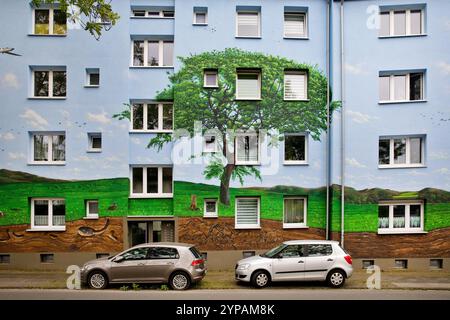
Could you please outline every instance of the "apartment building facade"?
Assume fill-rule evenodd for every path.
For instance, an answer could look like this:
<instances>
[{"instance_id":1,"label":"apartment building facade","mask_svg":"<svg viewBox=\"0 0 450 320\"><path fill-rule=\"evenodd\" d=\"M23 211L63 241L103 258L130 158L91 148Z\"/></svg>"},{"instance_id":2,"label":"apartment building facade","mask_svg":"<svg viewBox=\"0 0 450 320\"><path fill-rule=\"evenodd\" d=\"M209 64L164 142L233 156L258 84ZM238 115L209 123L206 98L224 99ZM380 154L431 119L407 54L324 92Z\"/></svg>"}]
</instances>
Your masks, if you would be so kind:
<instances>
[{"instance_id":1,"label":"apartment building facade","mask_svg":"<svg viewBox=\"0 0 450 320\"><path fill-rule=\"evenodd\" d=\"M0 120L0 268L58 268L111 254L143 242L177 241L197 244L212 268L232 267L237 259L272 248L285 239L337 239L363 268L375 263L385 268L450 268L450 145L446 138L450 116L446 103L449 93L450 20L445 15L450 6L445 0L370 1L252 0L243 1L173 0L144 0L112 1L113 8L122 18L97 41L75 22L68 21L55 4L35 8L27 1L1 0L3 29L2 46L14 47L21 57L0 56L1 115Z\"/></svg>"}]
</instances>

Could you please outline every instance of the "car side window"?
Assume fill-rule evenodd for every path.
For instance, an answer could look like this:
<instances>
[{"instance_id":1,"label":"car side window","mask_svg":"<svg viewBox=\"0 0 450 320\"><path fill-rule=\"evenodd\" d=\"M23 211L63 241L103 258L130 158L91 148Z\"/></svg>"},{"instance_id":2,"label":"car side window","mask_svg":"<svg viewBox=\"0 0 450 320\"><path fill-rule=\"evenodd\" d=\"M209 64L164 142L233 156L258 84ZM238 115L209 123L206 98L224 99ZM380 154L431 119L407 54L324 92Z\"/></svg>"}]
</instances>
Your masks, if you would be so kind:
<instances>
[{"instance_id":1,"label":"car side window","mask_svg":"<svg viewBox=\"0 0 450 320\"><path fill-rule=\"evenodd\" d=\"M332 254L333 250L332 251L332 246L328 244L311 244L309 245L308 246L308 256L327 256Z\"/></svg>"},{"instance_id":2,"label":"car side window","mask_svg":"<svg viewBox=\"0 0 450 320\"><path fill-rule=\"evenodd\" d=\"M300 245L288 245L285 249L284 248L280 254L280 256L284 258L299 257L303 257L304 255L304 247Z\"/></svg>"},{"instance_id":3,"label":"car side window","mask_svg":"<svg viewBox=\"0 0 450 320\"><path fill-rule=\"evenodd\" d=\"M128 251L123 254L122 253L122 257L125 259L123 260L142 260L147 259L148 248L137 248Z\"/></svg>"},{"instance_id":4,"label":"car side window","mask_svg":"<svg viewBox=\"0 0 450 320\"><path fill-rule=\"evenodd\" d=\"M168 247L151 247L149 250L148 254L148 258L151 259L178 259L179 255L177 249Z\"/></svg>"}]
</instances>

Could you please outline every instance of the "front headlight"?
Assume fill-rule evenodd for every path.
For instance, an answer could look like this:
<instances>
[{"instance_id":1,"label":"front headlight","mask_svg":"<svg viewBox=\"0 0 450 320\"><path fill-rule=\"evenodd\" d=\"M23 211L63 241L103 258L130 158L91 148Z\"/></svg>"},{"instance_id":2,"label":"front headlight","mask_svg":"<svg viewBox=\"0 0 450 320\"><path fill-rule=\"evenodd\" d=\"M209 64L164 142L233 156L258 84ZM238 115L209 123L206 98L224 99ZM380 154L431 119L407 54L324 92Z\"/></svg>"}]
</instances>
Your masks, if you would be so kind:
<instances>
[{"instance_id":1,"label":"front headlight","mask_svg":"<svg viewBox=\"0 0 450 320\"><path fill-rule=\"evenodd\" d=\"M250 264L246 263L247 264L242 264L238 265L237 271L238 270L245 270L249 268L250 266Z\"/></svg>"}]
</instances>

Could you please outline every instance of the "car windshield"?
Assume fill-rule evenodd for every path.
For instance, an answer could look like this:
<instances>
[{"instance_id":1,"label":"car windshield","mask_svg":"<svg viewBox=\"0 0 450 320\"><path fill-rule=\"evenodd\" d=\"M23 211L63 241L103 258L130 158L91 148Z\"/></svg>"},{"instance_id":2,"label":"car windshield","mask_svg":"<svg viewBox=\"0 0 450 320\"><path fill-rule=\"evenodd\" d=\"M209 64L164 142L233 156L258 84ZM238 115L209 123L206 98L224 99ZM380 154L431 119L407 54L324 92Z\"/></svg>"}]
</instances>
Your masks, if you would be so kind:
<instances>
[{"instance_id":1,"label":"car windshield","mask_svg":"<svg viewBox=\"0 0 450 320\"><path fill-rule=\"evenodd\" d=\"M284 244L281 244L281 245L277 247L272 249L265 253L261 255L263 257L272 258L274 257L280 252L288 245Z\"/></svg>"}]
</instances>

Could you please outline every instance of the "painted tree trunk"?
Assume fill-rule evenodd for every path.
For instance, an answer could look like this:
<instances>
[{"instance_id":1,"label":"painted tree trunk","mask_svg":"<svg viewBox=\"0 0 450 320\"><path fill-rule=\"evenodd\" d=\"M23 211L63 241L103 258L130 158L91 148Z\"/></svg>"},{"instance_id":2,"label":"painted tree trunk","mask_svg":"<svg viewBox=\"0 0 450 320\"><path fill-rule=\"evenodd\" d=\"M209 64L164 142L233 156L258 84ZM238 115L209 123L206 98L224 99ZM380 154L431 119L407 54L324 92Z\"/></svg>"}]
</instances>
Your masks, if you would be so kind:
<instances>
[{"instance_id":1,"label":"painted tree trunk","mask_svg":"<svg viewBox=\"0 0 450 320\"><path fill-rule=\"evenodd\" d=\"M227 164L224 169L224 173L222 179L221 178L220 191L220 202L225 205L230 205L229 187L231 176L235 166L234 164Z\"/></svg>"}]
</instances>

